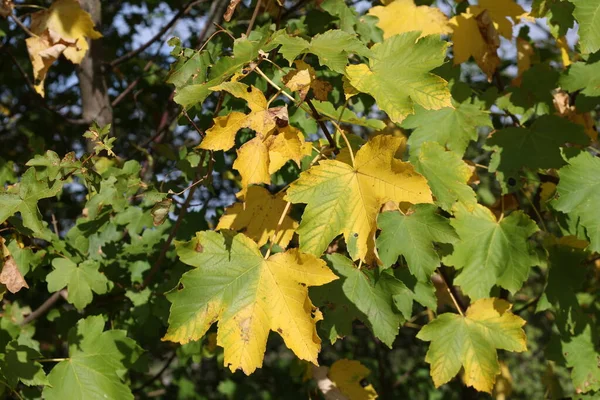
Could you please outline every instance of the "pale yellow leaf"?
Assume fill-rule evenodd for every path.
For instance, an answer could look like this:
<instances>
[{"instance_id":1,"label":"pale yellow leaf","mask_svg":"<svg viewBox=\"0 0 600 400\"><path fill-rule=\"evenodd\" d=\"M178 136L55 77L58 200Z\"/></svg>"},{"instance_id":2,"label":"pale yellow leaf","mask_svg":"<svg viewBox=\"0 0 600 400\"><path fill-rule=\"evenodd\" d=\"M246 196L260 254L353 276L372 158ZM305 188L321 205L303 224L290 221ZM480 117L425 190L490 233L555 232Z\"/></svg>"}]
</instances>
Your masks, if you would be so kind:
<instances>
[{"instance_id":1,"label":"pale yellow leaf","mask_svg":"<svg viewBox=\"0 0 600 400\"><path fill-rule=\"evenodd\" d=\"M473 15L478 15L485 10L487 10L491 18L498 33L508 39L512 39L512 33L513 23L518 23L523 18L527 18L527 14L523 8L513 0L480 0L479 5L475 5L468 8Z\"/></svg>"},{"instance_id":2,"label":"pale yellow leaf","mask_svg":"<svg viewBox=\"0 0 600 400\"><path fill-rule=\"evenodd\" d=\"M211 150L229 150L234 146L236 134L241 128L245 126L247 116L241 112L232 111L229 115L213 118L214 125L205 132L205 136L198 147L202 149Z\"/></svg>"},{"instance_id":3,"label":"pale yellow leaf","mask_svg":"<svg viewBox=\"0 0 600 400\"><path fill-rule=\"evenodd\" d=\"M268 149L264 142L259 137L255 137L241 146L237 153L237 158L232 167L240 172L242 182L242 187L245 188L252 184L270 183L269 164L269 156Z\"/></svg>"},{"instance_id":4,"label":"pale yellow leaf","mask_svg":"<svg viewBox=\"0 0 600 400\"><path fill-rule=\"evenodd\" d=\"M523 73L531 67L532 63L531 57L535 54L533 47L530 42L518 36L517 41L517 67L518 69L517 76L513 79L512 84L514 86L520 86Z\"/></svg>"},{"instance_id":5,"label":"pale yellow leaf","mask_svg":"<svg viewBox=\"0 0 600 400\"><path fill-rule=\"evenodd\" d=\"M379 21L377 26L384 31L384 39L400 33L412 31L421 31L421 37L434 34L448 34L452 31L448 24L448 19L439 8L424 6L416 6L413 0L396 0L385 6L377 6L370 9L368 14L378 17Z\"/></svg>"}]
</instances>

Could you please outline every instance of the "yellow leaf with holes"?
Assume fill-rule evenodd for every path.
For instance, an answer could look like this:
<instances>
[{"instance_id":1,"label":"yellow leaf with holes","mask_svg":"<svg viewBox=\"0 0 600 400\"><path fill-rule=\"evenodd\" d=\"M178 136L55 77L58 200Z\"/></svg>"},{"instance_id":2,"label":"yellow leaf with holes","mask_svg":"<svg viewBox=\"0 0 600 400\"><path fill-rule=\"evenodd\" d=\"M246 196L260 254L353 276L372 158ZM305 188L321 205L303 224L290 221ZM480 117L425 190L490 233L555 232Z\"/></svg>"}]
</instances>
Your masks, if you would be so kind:
<instances>
[{"instance_id":1,"label":"yellow leaf with holes","mask_svg":"<svg viewBox=\"0 0 600 400\"><path fill-rule=\"evenodd\" d=\"M261 247L271 240L277 229L277 234L273 242L283 248L287 247L298 225L297 221L286 215L283 219L281 225L277 226L281 216L286 207L287 202L283 200L284 192L274 195L264 188L259 186L250 186L246 192L242 203L238 202L227 208L224 215L220 219L216 229L229 229L237 231L243 231L247 236L256 241L259 247Z\"/></svg>"},{"instance_id":2,"label":"yellow leaf with holes","mask_svg":"<svg viewBox=\"0 0 600 400\"><path fill-rule=\"evenodd\" d=\"M298 92L298 93L303 101L311 88L315 98L321 101L326 101L329 93L332 89L332 85L328 82L321 80L316 77L316 72L312 66L301 60L296 60L294 63L296 68L287 73L282 79L287 88L288 88L293 92Z\"/></svg>"},{"instance_id":3,"label":"yellow leaf with holes","mask_svg":"<svg viewBox=\"0 0 600 400\"><path fill-rule=\"evenodd\" d=\"M508 39L512 39L512 33L513 23L515 24L521 21L521 19L525 19L529 20L528 15L522 7L513 0L480 0L478 5L469 7L469 12L475 15L478 15L485 10L487 10L491 18L498 33Z\"/></svg>"},{"instance_id":4,"label":"yellow leaf with holes","mask_svg":"<svg viewBox=\"0 0 600 400\"><path fill-rule=\"evenodd\" d=\"M432 203L432 194L425 178L417 172L411 164L394 158L395 153L402 146L403 138L380 135L371 139L356 153L354 165L337 160L325 160L301 174L288 190L286 200L296 203L307 203L298 232L300 239L300 248L304 251L319 256L337 235L343 234L351 257L355 260L359 258L370 263L376 261L374 237L376 229L376 218L382 206L389 201L413 203Z\"/></svg>"},{"instance_id":5,"label":"yellow leaf with holes","mask_svg":"<svg viewBox=\"0 0 600 400\"><path fill-rule=\"evenodd\" d=\"M500 42L498 34L487 11L485 10L479 14L470 13L470 7L466 13L460 14L454 17L450 20L450 24L453 29L454 57L454 64L456 65L468 61L471 55L490 81L500 61L496 51L500 47Z\"/></svg>"},{"instance_id":6,"label":"yellow leaf with holes","mask_svg":"<svg viewBox=\"0 0 600 400\"><path fill-rule=\"evenodd\" d=\"M89 49L87 39L97 39L103 36L94 29L94 24L90 15L82 9L77 0L55 0L48 9L36 12L31 15L31 23L30 30L38 37L31 37L26 40L28 51L33 65L36 91L44 97L44 82L48 69L57 58L62 54L70 61L75 64L80 64Z\"/></svg>"},{"instance_id":7,"label":"yellow leaf with holes","mask_svg":"<svg viewBox=\"0 0 600 400\"><path fill-rule=\"evenodd\" d=\"M163 340L185 343L200 339L214 323L218 321L217 344L224 348L224 363L233 371L240 369L247 375L262 366L269 331L277 332L298 358L315 363L322 344L316 330L316 322L323 318L321 313L312 303L308 295L308 286L320 286L337 279L323 260L294 249L264 258L255 242L246 236L228 231L220 233L205 231L198 232L192 241L176 243L177 252L182 262L195 267L183 275L177 288L166 296L172 303L169 319L169 328Z\"/></svg>"},{"instance_id":8,"label":"yellow leaf with holes","mask_svg":"<svg viewBox=\"0 0 600 400\"><path fill-rule=\"evenodd\" d=\"M328 373L328 377L343 394L350 400L373 400L379 397L372 384L368 383L367 378L372 372L358 361L342 359L333 363Z\"/></svg>"},{"instance_id":9,"label":"yellow leaf with holes","mask_svg":"<svg viewBox=\"0 0 600 400\"><path fill-rule=\"evenodd\" d=\"M417 335L419 339L432 342L424 360L432 366L430 372L436 388L448 382L464 367L464 380L466 385L471 386L480 391L491 393L497 376L502 371L498 362L497 349L515 352L522 352L527 350L525 333L522 328L525 323L523 319L511 312L511 304L502 299L492 298L479 299L471 304L464 316L451 313L442 314L422 328Z\"/></svg>"},{"instance_id":10,"label":"yellow leaf with holes","mask_svg":"<svg viewBox=\"0 0 600 400\"><path fill-rule=\"evenodd\" d=\"M387 5L374 7L369 10L369 14L375 16L379 19L377 26L384 31L384 39L404 32L417 31L421 31L421 37L434 34L448 34L452 31L448 24L448 19L440 9L434 7L424 6L416 6L413 0L395 0Z\"/></svg>"}]
</instances>

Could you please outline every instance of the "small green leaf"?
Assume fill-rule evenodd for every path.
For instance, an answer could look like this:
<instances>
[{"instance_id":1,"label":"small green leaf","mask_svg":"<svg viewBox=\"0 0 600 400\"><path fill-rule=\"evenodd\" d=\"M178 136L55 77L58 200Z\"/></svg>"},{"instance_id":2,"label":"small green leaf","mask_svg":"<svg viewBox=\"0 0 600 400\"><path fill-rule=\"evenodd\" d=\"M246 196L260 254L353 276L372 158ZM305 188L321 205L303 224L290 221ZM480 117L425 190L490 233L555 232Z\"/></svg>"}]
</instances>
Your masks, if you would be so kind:
<instances>
[{"instance_id":1,"label":"small green leaf","mask_svg":"<svg viewBox=\"0 0 600 400\"><path fill-rule=\"evenodd\" d=\"M55 258L52 263L54 270L46 277L49 292L55 292L67 287L68 293L68 301L73 304L78 310L82 310L84 307L92 302L93 296L92 292L99 294L103 294L107 292L109 282L107 278L98 271L99 265L96 261L91 260L87 260L78 265L70 260L62 258Z\"/></svg>"},{"instance_id":2,"label":"small green leaf","mask_svg":"<svg viewBox=\"0 0 600 400\"><path fill-rule=\"evenodd\" d=\"M593 53L600 49L600 31L598 28L600 25L600 3L596 0L571 0L569 1L575 5L574 15L579 24L580 45L582 54Z\"/></svg>"}]
</instances>

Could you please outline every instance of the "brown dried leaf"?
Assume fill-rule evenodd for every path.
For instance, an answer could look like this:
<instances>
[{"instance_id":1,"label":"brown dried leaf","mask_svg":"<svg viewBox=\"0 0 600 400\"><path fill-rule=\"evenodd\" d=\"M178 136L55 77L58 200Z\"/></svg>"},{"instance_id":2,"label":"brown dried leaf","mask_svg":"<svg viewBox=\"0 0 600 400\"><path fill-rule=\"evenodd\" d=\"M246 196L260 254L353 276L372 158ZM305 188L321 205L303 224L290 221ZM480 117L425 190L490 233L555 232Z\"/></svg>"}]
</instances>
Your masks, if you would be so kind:
<instances>
[{"instance_id":1,"label":"brown dried leaf","mask_svg":"<svg viewBox=\"0 0 600 400\"><path fill-rule=\"evenodd\" d=\"M29 289L29 287L24 278L21 274L13 257L10 255L4 259L4 265L0 274L0 283L4 284L11 293L16 293L24 287Z\"/></svg>"}]
</instances>

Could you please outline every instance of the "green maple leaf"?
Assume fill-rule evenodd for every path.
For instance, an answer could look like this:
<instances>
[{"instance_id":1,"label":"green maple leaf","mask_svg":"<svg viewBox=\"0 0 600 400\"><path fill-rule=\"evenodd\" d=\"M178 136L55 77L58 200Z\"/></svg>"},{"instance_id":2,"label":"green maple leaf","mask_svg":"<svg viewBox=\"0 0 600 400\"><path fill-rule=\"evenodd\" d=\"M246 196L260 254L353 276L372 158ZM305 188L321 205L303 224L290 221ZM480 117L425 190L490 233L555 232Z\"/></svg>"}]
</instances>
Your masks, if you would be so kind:
<instances>
[{"instance_id":1,"label":"green maple leaf","mask_svg":"<svg viewBox=\"0 0 600 400\"><path fill-rule=\"evenodd\" d=\"M474 207L477 203L476 195L473 190L467 183L472 175L472 171L457 153L445 150L441 145L436 142L427 142L422 144L420 151L413 162L417 171L422 174L426 178L434 196L436 204L445 210L450 210L455 203L458 202L469 207Z\"/></svg>"},{"instance_id":2,"label":"green maple leaf","mask_svg":"<svg viewBox=\"0 0 600 400\"><path fill-rule=\"evenodd\" d=\"M326 257L330 265L341 278L325 286L311 290L324 312L324 327L333 343L338 338L351 334L352 321L357 319L365 323L382 342L391 347L400 327L411 315L413 294L402 282L387 272L383 272L376 281L372 272L365 269L358 269L351 260L339 254L333 254Z\"/></svg>"},{"instance_id":3,"label":"green maple leaf","mask_svg":"<svg viewBox=\"0 0 600 400\"><path fill-rule=\"evenodd\" d=\"M87 260L78 265L68 259L60 258L55 258L52 263L54 269L46 278L49 292L55 292L67 287L68 291L68 301L74 305L79 311L87 305L91 303L93 299L93 292L99 294L103 294L107 292L109 282L107 278L98 271L99 266L98 262L91 260Z\"/></svg>"},{"instance_id":4,"label":"green maple leaf","mask_svg":"<svg viewBox=\"0 0 600 400\"><path fill-rule=\"evenodd\" d=\"M48 385L49 382L41 364L34 360L42 358L42 355L36 350L28 346L21 344L16 341L11 341L6 345L5 352L0 355L0 370L5 382L12 388L16 387L19 381L28 386L35 386Z\"/></svg>"},{"instance_id":5,"label":"green maple leaf","mask_svg":"<svg viewBox=\"0 0 600 400\"><path fill-rule=\"evenodd\" d=\"M61 400L65 399L80 400L99 400L114 399L125 400L134 398L129 387L123 382L122 377L124 373L138 358L142 350L132 339L128 338L125 330L115 330L103 331L105 323L103 316L92 316L79 321L75 327L69 332L69 358L56 364L47 377L51 386L44 387L43 398L49 400Z\"/></svg>"},{"instance_id":6,"label":"green maple leaf","mask_svg":"<svg viewBox=\"0 0 600 400\"><path fill-rule=\"evenodd\" d=\"M374 45L371 49L373 55L369 57L369 64L350 65L346 69L346 74L352 86L361 92L369 94L374 98L381 109L386 112L393 122L400 123L409 115L415 113L415 103L428 110L434 110L446 107L453 107L447 81L429 71L443 64L448 43L443 41L437 35L431 35L418 40L420 32L409 32L390 37L382 42Z\"/></svg>"},{"instance_id":7,"label":"green maple leaf","mask_svg":"<svg viewBox=\"0 0 600 400\"><path fill-rule=\"evenodd\" d=\"M453 266L461 272L454 282L460 286L464 293L475 299L488 297L493 286L497 285L507 289L513 293L520 289L527 278L531 266L538 265L539 261L532 245L528 242L528 238L539 230L534 221L521 211L516 211L498 222L495 217L488 208L478 205L471 211L458 203L454 210L455 219L451 219L451 224L459 235L460 240L454 243L454 252L443 259L445 264Z\"/></svg>"},{"instance_id":8,"label":"green maple leaf","mask_svg":"<svg viewBox=\"0 0 600 400\"><path fill-rule=\"evenodd\" d=\"M589 143L589 137L585 134L583 126L571 122L557 116L546 115L539 118L528 128L511 127L497 131L486 141L486 148L494 150L489 167L489 172L497 172L499 180L506 186L507 180L511 177L515 177L520 169L525 167L534 170L541 168L559 168L567 163L561 155L561 146L568 142L585 145Z\"/></svg>"},{"instance_id":9,"label":"green maple leaf","mask_svg":"<svg viewBox=\"0 0 600 400\"><path fill-rule=\"evenodd\" d=\"M478 106L466 103L461 103L455 108L446 107L436 110L427 110L416 105L414 115L409 115L402 123L402 128L414 129L407 142L410 147L411 158L417 156L423 143L433 141L462 156L466 150L470 141L476 141L478 137L477 127L486 127L493 128L489 113L481 110Z\"/></svg>"},{"instance_id":10,"label":"green maple leaf","mask_svg":"<svg viewBox=\"0 0 600 400\"><path fill-rule=\"evenodd\" d=\"M571 65L566 73L560 78L559 85L564 89L570 92L574 92L580 89L582 94L592 97L596 96L600 96L600 60L594 63L588 64L581 62L577 62Z\"/></svg>"},{"instance_id":11,"label":"green maple leaf","mask_svg":"<svg viewBox=\"0 0 600 400\"><path fill-rule=\"evenodd\" d=\"M416 337L431 343L425 359L431 366L431 374L436 388L448 382L464 367L464 380L466 385L471 386L480 391L491 393L494 386L495 380L500 371L496 349L518 352L526 351L526 337L522 327L526 322L510 311L511 305L504 300L492 298L478 300L471 305L464 316L448 313L442 314L422 328Z\"/></svg>"},{"instance_id":12,"label":"green maple leaf","mask_svg":"<svg viewBox=\"0 0 600 400\"><path fill-rule=\"evenodd\" d=\"M330 30L320 34L315 35L310 42L302 38L288 35L282 31L276 33L273 40L273 45L281 45L280 51L282 55L290 64L301 54L310 53L314 54L318 57L320 64L326 66L332 70L339 73L343 73L348 61L349 54L357 54L361 56L368 56L371 54L368 48L353 34L340 30Z\"/></svg>"},{"instance_id":13,"label":"green maple leaf","mask_svg":"<svg viewBox=\"0 0 600 400\"><path fill-rule=\"evenodd\" d=\"M29 168L23 175L21 181L6 192L0 192L0 224L19 211L23 221L23 225L33 231L34 236L46 240L50 240L52 233L48 230L37 205L39 200L56 196L62 188L63 183L59 180L54 181L51 185L47 180L38 180L36 177L36 172L35 168Z\"/></svg>"},{"instance_id":14,"label":"green maple leaf","mask_svg":"<svg viewBox=\"0 0 600 400\"><path fill-rule=\"evenodd\" d=\"M437 207L425 204L413 206L411 214L403 215L397 211L384 212L378 216L377 222L381 232L376 242L379 256L385 268L388 268L397 261L400 255L404 256L411 274L421 282L427 282L435 270L440 264L440 258L433 243L452 243L458 240L458 236L447 219L436 213Z\"/></svg>"},{"instance_id":15,"label":"green maple leaf","mask_svg":"<svg viewBox=\"0 0 600 400\"><path fill-rule=\"evenodd\" d=\"M586 152L583 152L578 155L568 160L569 164L558 171L560 179L557 188L558 198L553 203L554 208L576 218L579 218L581 224L585 229L590 242L590 250L600 253L600 209L597 204L600 204L600 158L593 156Z\"/></svg>"},{"instance_id":16,"label":"green maple leaf","mask_svg":"<svg viewBox=\"0 0 600 400\"><path fill-rule=\"evenodd\" d=\"M597 26L600 26L600 3L596 0L570 0L575 6L573 13L579 24L580 45L582 54L593 53L600 49L600 31Z\"/></svg>"},{"instance_id":17,"label":"green maple leaf","mask_svg":"<svg viewBox=\"0 0 600 400\"><path fill-rule=\"evenodd\" d=\"M597 340L596 335L597 330L592 325L587 324L581 333L569 336L561 340L561 350L565 357L567 367L572 368L571 375L572 380L577 392L585 393L591 391L596 391L600 390L600 355L596 349Z\"/></svg>"}]
</instances>

